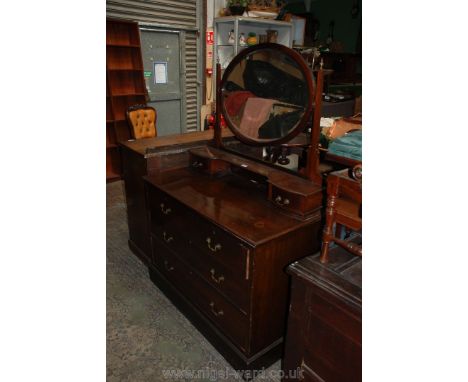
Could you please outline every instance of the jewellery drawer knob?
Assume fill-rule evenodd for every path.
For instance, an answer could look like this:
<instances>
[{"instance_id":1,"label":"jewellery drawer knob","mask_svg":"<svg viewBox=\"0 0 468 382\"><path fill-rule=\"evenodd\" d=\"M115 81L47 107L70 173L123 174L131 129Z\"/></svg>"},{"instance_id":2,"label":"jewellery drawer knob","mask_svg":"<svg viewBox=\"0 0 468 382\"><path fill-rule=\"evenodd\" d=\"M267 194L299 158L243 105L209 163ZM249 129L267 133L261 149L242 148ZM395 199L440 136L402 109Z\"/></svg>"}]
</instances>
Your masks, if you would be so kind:
<instances>
[{"instance_id":1,"label":"jewellery drawer knob","mask_svg":"<svg viewBox=\"0 0 468 382\"><path fill-rule=\"evenodd\" d=\"M218 243L213 246L211 242L212 242L212 239L209 237L208 236L206 240L208 248L213 252L216 252L222 249L222 248L221 244Z\"/></svg>"},{"instance_id":2,"label":"jewellery drawer knob","mask_svg":"<svg viewBox=\"0 0 468 382\"><path fill-rule=\"evenodd\" d=\"M168 243L174 240L174 238L173 237L168 235L165 230L164 232L163 230L163 238L166 243Z\"/></svg>"},{"instance_id":3,"label":"jewellery drawer knob","mask_svg":"<svg viewBox=\"0 0 468 382\"><path fill-rule=\"evenodd\" d=\"M203 163L198 161L194 161L193 163L192 161L192 167L196 168L203 167Z\"/></svg>"},{"instance_id":4,"label":"jewellery drawer knob","mask_svg":"<svg viewBox=\"0 0 468 382\"><path fill-rule=\"evenodd\" d=\"M160 206L161 210L163 213L163 214L167 215L171 212L171 208L168 207L166 208L164 203L161 203Z\"/></svg>"},{"instance_id":5,"label":"jewellery drawer knob","mask_svg":"<svg viewBox=\"0 0 468 382\"><path fill-rule=\"evenodd\" d=\"M212 268L210 271L211 274L211 278L215 283L220 284L223 280L224 282L224 276L220 275L222 276L216 277L215 274L215 269Z\"/></svg>"},{"instance_id":6,"label":"jewellery drawer knob","mask_svg":"<svg viewBox=\"0 0 468 382\"><path fill-rule=\"evenodd\" d=\"M215 309L215 305L213 301L211 302L210 303L211 311L214 315L218 317L219 316L225 315L224 314L223 310L216 311Z\"/></svg>"},{"instance_id":7,"label":"jewellery drawer knob","mask_svg":"<svg viewBox=\"0 0 468 382\"><path fill-rule=\"evenodd\" d=\"M285 206L289 205L290 203L289 199L285 198L283 201L283 199L279 194L275 199L275 201L278 205Z\"/></svg>"}]
</instances>

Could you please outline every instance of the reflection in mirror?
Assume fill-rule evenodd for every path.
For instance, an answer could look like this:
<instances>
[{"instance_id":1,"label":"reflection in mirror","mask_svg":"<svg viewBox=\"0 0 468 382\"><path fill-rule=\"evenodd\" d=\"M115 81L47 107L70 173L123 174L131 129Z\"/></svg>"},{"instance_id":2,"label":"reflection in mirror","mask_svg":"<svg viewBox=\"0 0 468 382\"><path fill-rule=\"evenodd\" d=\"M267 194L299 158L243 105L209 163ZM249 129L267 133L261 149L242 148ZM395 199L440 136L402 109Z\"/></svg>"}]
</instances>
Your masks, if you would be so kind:
<instances>
[{"instance_id":1,"label":"reflection in mirror","mask_svg":"<svg viewBox=\"0 0 468 382\"><path fill-rule=\"evenodd\" d=\"M305 169L307 156L307 150L311 139L309 134L301 133L287 144L274 146L254 146L246 144L238 140L231 138L227 138L223 139L223 147L248 158L259 160L294 172L301 172ZM289 144L293 142L292 146ZM296 141L299 143L294 143Z\"/></svg>"},{"instance_id":2,"label":"reflection in mirror","mask_svg":"<svg viewBox=\"0 0 468 382\"><path fill-rule=\"evenodd\" d=\"M309 102L309 90L305 75L296 61L284 52L270 48L250 52L227 73L227 77L223 79L222 102L224 113L237 134L252 140L266 144L271 143L292 133L298 125L305 113Z\"/></svg>"}]
</instances>

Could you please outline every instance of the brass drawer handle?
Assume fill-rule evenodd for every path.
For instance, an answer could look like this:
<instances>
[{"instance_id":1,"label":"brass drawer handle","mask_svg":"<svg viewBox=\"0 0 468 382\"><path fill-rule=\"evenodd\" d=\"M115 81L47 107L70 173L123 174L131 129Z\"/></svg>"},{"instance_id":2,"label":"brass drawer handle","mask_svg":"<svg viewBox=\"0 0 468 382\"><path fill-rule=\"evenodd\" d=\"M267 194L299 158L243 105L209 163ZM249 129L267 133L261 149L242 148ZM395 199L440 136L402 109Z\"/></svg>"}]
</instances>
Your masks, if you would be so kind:
<instances>
[{"instance_id":1,"label":"brass drawer handle","mask_svg":"<svg viewBox=\"0 0 468 382\"><path fill-rule=\"evenodd\" d=\"M218 243L213 246L212 247L211 241L212 241L210 237L207 237L206 241L207 243L208 248L213 252L216 252L222 249L222 248L221 244Z\"/></svg>"},{"instance_id":2,"label":"brass drawer handle","mask_svg":"<svg viewBox=\"0 0 468 382\"><path fill-rule=\"evenodd\" d=\"M203 167L203 163L198 161L194 161L193 163L192 161L192 167L196 168L201 167Z\"/></svg>"},{"instance_id":3,"label":"brass drawer handle","mask_svg":"<svg viewBox=\"0 0 468 382\"><path fill-rule=\"evenodd\" d=\"M290 203L289 199L285 198L283 201L283 198L279 195L275 198L275 202L279 205L282 206L286 206L290 204Z\"/></svg>"},{"instance_id":4,"label":"brass drawer handle","mask_svg":"<svg viewBox=\"0 0 468 382\"><path fill-rule=\"evenodd\" d=\"M167 207L169 208L165 208L165 204L163 203L161 203L160 206L161 210L163 213L163 214L167 215L171 212L171 208Z\"/></svg>"},{"instance_id":5,"label":"brass drawer handle","mask_svg":"<svg viewBox=\"0 0 468 382\"><path fill-rule=\"evenodd\" d=\"M215 306L214 302L210 302L210 304L211 310L214 315L218 317L219 316L225 315L224 314L223 310L216 311L214 308Z\"/></svg>"},{"instance_id":6,"label":"brass drawer handle","mask_svg":"<svg viewBox=\"0 0 468 382\"><path fill-rule=\"evenodd\" d=\"M224 282L224 276L222 276L222 275L217 278L215 276L215 269L212 268L210 271L211 275L211 278L215 283L220 284L223 280Z\"/></svg>"},{"instance_id":7,"label":"brass drawer handle","mask_svg":"<svg viewBox=\"0 0 468 382\"><path fill-rule=\"evenodd\" d=\"M167 260L165 260L164 263L164 265L167 271L173 271L175 268L171 266L169 266L169 264Z\"/></svg>"},{"instance_id":8,"label":"brass drawer handle","mask_svg":"<svg viewBox=\"0 0 468 382\"><path fill-rule=\"evenodd\" d=\"M167 231L163 231L163 238L166 243L169 243L175 239L171 236L168 236L166 232Z\"/></svg>"}]
</instances>

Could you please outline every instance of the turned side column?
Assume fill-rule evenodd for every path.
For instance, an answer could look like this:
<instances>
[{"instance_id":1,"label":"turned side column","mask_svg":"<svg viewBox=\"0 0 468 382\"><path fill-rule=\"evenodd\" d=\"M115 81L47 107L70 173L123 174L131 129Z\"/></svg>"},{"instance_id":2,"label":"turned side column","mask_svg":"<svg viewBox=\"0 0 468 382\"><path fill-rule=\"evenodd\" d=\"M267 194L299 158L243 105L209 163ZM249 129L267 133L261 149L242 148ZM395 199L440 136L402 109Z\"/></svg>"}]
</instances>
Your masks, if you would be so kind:
<instances>
[{"instance_id":1,"label":"turned side column","mask_svg":"<svg viewBox=\"0 0 468 382\"><path fill-rule=\"evenodd\" d=\"M330 176L327 182L327 198L326 217L326 221L325 226L323 230L322 245L320 258L320 262L325 263L329 262L328 261L329 245L331 241L333 241L334 236L333 233L333 226L335 221L336 205L336 200L338 196L338 180L336 177Z\"/></svg>"}]
</instances>

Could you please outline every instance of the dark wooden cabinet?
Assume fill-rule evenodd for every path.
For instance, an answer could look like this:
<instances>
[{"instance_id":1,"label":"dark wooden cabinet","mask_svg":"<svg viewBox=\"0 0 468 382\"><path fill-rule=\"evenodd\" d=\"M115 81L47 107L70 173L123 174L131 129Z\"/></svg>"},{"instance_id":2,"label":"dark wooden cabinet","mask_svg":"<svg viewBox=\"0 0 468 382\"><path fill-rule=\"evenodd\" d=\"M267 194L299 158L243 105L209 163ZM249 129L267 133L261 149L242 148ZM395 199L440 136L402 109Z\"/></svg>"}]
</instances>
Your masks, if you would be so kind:
<instances>
[{"instance_id":1,"label":"dark wooden cabinet","mask_svg":"<svg viewBox=\"0 0 468 382\"><path fill-rule=\"evenodd\" d=\"M266 183L252 182L250 178L232 171L208 173L196 165L145 177L149 224L152 244L152 256L150 266L150 277L194 323L232 365L242 371L269 365L280 357L285 326L288 301L288 278L284 270L291 262L303 257L320 246L321 210L320 196L314 208L309 207L307 218L296 216L284 210L268 197L271 186ZM207 169L220 169L234 164L212 164L208 158L205 163ZM321 186L307 182L310 188L318 195L322 194ZM199 150L191 150L191 165ZM298 177L285 174L293 180Z\"/></svg>"},{"instance_id":2,"label":"dark wooden cabinet","mask_svg":"<svg viewBox=\"0 0 468 382\"><path fill-rule=\"evenodd\" d=\"M319 262L320 253L305 258L291 265L287 270L292 276L290 308L283 364L285 376L284 381L300 376L306 381L323 382L354 382L361 381L362 376L361 353L362 334L361 319L362 300L361 285L361 257L354 256L338 246L330 250L330 259L328 264L324 265Z\"/></svg>"},{"instance_id":3,"label":"dark wooden cabinet","mask_svg":"<svg viewBox=\"0 0 468 382\"><path fill-rule=\"evenodd\" d=\"M107 19L106 30L106 53L107 57L106 64L106 180L111 181L120 179L122 173L121 154L119 144L131 138L130 130L126 120L126 110L130 105L146 103L146 92L143 71L138 24L134 22Z\"/></svg>"}]
</instances>

